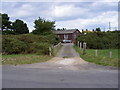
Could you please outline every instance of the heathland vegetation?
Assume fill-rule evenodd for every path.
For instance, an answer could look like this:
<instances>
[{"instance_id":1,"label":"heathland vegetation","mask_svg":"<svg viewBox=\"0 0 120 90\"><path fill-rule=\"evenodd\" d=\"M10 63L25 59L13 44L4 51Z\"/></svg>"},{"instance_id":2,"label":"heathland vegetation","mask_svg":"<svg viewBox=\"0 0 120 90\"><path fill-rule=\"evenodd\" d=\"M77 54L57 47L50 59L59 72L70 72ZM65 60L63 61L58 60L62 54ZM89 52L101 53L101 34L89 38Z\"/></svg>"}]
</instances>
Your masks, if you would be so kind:
<instances>
[{"instance_id":1,"label":"heathland vegetation","mask_svg":"<svg viewBox=\"0 0 120 90\"><path fill-rule=\"evenodd\" d=\"M120 35L120 31L109 31L105 32L100 30L100 27L99 29L97 28L98 29L91 32L85 31L83 31L79 37L77 37L76 41L80 41L83 45L83 42L86 42L87 48L86 46L87 50L86 48L86 54L83 55L83 49L81 49L78 47L76 46L78 46L76 42L76 45L74 47L76 51L80 54L80 57L89 62L91 62L102 65L114 66L118 67L116 66L119 66L119 62L118 64L119 60L120 60L118 54L119 56L120 44L120 39L119 41ZM110 57L110 53L111 51L112 55ZM97 56L96 53L96 49L97 51Z\"/></svg>"},{"instance_id":2,"label":"heathland vegetation","mask_svg":"<svg viewBox=\"0 0 120 90\"><path fill-rule=\"evenodd\" d=\"M79 37L77 37L76 41L79 41L83 43L84 42L88 43L87 44L87 48L90 49L118 49L119 48L120 50L120 44L119 39L120 35L120 31L106 31L108 32L100 31L93 31L91 32L83 31Z\"/></svg>"},{"instance_id":3,"label":"heathland vegetation","mask_svg":"<svg viewBox=\"0 0 120 90\"><path fill-rule=\"evenodd\" d=\"M28 28L26 23L25 23L21 20L16 19L15 22L13 22L9 21L9 18L7 14L2 14L2 22L3 20L2 27L2 35L3 33L2 40L2 53L5 54L22 54L37 53L47 55L49 54L49 50L48 48L59 43L59 39L56 35L52 33L52 29L53 31L55 26L54 27L55 22L53 21L46 20L42 18L40 18L34 21L34 24L35 30L33 30L30 34Z\"/></svg>"},{"instance_id":4,"label":"heathland vegetation","mask_svg":"<svg viewBox=\"0 0 120 90\"><path fill-rule=\"evenodd\" d=\"M49 55L49 47L53 46L59 43L60 41L58 37L51 31L55 29L55 22L53 21L46 20L40 17L34 21L34 27L35 29L31 32L30 33L26 23L24 23L24 21L17 19L14 22L10 21L10 16L9 18L8 14L1 14L2 20L2 50L3 64L13 64L11 63L18 64L22 64L27 63L38 62L45 61L51 58ZM31 56L32 58L32 59L30 58ZM20 59L21 57L21 61ZM38 59L39 57L39 61ZM15 59L16 58L18 59ZM26 59L28 60L25 60Z\"/></svg>"}]
</instances>

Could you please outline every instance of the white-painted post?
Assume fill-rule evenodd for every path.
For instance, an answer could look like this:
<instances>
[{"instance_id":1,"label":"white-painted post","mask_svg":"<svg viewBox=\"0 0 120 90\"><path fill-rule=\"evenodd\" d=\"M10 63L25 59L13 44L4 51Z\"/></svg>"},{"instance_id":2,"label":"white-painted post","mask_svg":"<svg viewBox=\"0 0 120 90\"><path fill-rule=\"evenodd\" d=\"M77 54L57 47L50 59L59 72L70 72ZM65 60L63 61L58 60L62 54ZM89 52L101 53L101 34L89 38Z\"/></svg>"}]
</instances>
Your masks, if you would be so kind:
<instances>
[{"instance_id":1,"label":"white-painted post","mask_svg":"<svg viewBox=\"0 0 120 90\"><path fill-rule=\"evenodd\" d=\"M82 49L82 43L80 41L80 49Z\"/></svg>"},{"instance_id":2,"label":"white-painted post","mask_svg":"<svg viewBox=\"0 0 120 90\"><path fill-rule=\"evenodd\" d=\"M95 56L98 56L98 50L95 50Z\"/></svg>"},{"instance_id":3,"label":"white-painted post","mask_svg":"<svg viewBox=\"0 0 120 90\"><path fill-rule=\"evenodd\" d=\"M78 48L79 46L79 40L78 42Z\"/></svg>"},{"instance_id":4,"label":"white-painted post","mask_svg":"<svg viewBox=\"0 0 120 90\"><path fill-rule=\"evenodd\" d=\"M84 41L83 46L83 55L86 54L86 43Z\"/></svg>"},{"instance_id":5,"label":"white-painted post","mask_svg":"<svg viewBox=\"0 0 120 90\"><path fill-rule=\"evenodd\" d=\"M51 47L49 47L49 55L51 56L52 55L51 51Z\"/></svg>"},{"instance_id":6,"label":"white-painted post","mask_svg":"<svg viewBox=\"0 0 120 90\"><path fill-rule=\"evenodd\" d=\"M112 58L112 52L110 50L110 58Z\"/></svg>"},{"instance_id":7,"label":"white-painted post","mask_svg":"<svg viewBox=\"0 0 120 90\"><path fill-rule=\"evenodd\" d=\"M86 43L84 43L85 45L85 50L86 48Z\"/></svg>"}]
</instances>

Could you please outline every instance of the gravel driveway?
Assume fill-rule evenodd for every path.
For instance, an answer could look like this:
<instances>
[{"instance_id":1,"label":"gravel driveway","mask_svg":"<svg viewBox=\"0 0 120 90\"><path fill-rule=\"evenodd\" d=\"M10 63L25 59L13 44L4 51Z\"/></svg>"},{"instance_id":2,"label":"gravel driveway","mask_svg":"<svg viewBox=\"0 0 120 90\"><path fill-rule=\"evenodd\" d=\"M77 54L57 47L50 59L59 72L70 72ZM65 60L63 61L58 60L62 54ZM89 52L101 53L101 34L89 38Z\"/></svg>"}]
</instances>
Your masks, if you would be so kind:
<instances>
[{"instance_id":1,"label":"gravel driveway","mask_svg":"<svg viewBox=\"0 0 120 90\"><path fill-rule=\"evenodd\" d=\"M59 68L73 70L117 70L117 68L112 67L108 66L104 66L98 65L91 63L88 62L79 57L79 54L77 53L73 47L73 44L71 43L64 43L62 44L63 46L56 56L57 57L55 57L52 59L46 62L40 63L28 64L22 65L18 65L18 67L34 68L49 68L47 69L54 68Z\"/></svg>"},{"instance_id":2,"label":"gravel driveway","mask_svg":"<svg viewBox=\"0 0 120 90\"><path fill-rule=\"evenodd\" d=\"M73 57L79 57L79 54L74 50L73 45L72 43L65 43L61 44L63 45L62 49L60 51L57 55L57 57L70 57L68 58Z\"/></svg>"}]
</instances>

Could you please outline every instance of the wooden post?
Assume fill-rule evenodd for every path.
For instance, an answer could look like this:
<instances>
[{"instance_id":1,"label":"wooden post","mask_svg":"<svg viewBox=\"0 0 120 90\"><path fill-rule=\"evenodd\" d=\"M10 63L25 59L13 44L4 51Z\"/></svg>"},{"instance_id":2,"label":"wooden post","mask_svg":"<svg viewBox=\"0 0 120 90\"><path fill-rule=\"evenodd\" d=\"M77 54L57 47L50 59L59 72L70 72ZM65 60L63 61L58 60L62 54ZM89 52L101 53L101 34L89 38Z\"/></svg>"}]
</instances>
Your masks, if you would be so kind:
<instances>
[{"instance_id":1,"label":"wooden post","mask_svg":"<svg viewBox=\"0 0 120 90\"><path fill-rule=\"evenodd\" d=\"M52 55L51 51L51 47L49 47L49 55L51 56Z\"/></svg>"},{"instance_id":2,"label":"wooden post","mask_svg":"<svg viewBox=\"0 0 120 90\"><path fill-rule=\"evenodd\" d=\"M95 56L98 56L98 50L95 50Z\"/></svg>"},{"instance_id":3,"label":"wooden post","mask_svg":"<svg viewBox=\"0 0 120 90\"><path fill-rule=\"evenodd\" d=\"M86 43L84 43L85 45L85 50L86 48Z\"/></svg>"},{"instance_id":4,"label":"wooden post","mask_svg":"<svg viewBox=\"0 0 120 90\"><path fill-rule=\"evenodd\" d=\"M79 40L78 42L78 48L79 46Z\"/></svg>"},{"instance_id":5,"label":"wooden post","mask_svg":"<svg viewBox=\"0 0 120 90\"><path fill-rule=\"evenodd\" d=\"M83 46L83 55L86 54L86 43L84 41Z\"/></svg>"},{"instance_id":6,"label":"wooden post","mask_svg":"<svg viewBox=\"0 0 120 90\"><path fill-rule=\"evenodd\" d=\"M112 52L110 50L110 58L112 58Z\"/></svg>"}]
</instances>

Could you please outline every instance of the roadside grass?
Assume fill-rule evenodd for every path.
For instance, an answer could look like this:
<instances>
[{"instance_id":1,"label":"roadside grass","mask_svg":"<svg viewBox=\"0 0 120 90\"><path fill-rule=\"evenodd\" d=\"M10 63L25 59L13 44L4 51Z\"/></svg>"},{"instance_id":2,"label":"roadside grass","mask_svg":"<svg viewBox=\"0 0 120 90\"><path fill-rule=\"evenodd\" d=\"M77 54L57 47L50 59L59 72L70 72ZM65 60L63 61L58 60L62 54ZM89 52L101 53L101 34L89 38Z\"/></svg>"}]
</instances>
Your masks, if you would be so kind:
<instances>
[{"instance_id":1,"label":"roadside grass","mask_svg":"<svg viewBox=\"0 0 120 90\"><path fill-rule=\"evenodd\" d=\"M6 65L10 65L8 64L14 65L23 64L27 64L38 63L47 61L51 59L52 57L53 59L53 56L45 55L38 55L37 53L35 54L17 54L5 55L1 55L2 59L2 60L1 64ZM56 55L62 47L62 45L56 50L55 50L54 54Z\"/></svg>"},{"instance_id":2,"label":"roadside grass","mask_svg":"<svg viewBox=\"0 0 120 90\"><path fill-rule=\"evenodd\" d=\"M25 64L29 64L43 62L50 60L52 57L53 56L44 55L30 54L15 54L11 55L2 55L2 64L5 65L11 64L12 65Z\"/></svg>"},{"instance_id":3,"label":"roadside grass","mask_svg":"<svg viewBox=\"0 0 120 90\"><path fill-rule=\"evenodd\" d=\"M75 50L79 53L80 57L89 62L90 62L101 65L107 66L111 66L118 67L118 49L107 49L101 50L103 49L99 50L98 51L98 56L95 56L95 49L87 49L86 53L87 52L84 56L82 53L82 49L81 51L80 48L74 45ZM112 58L109 57L110 50L112 53Z\"/></svg>"},{"instance_id":4,"label":"roadside grass","mask_svg":"<svg viewBox=\"0 0 120 90\"><path fill-rule=\"evenodd\" d=\"M0 54L0 65L2 65L2 54Z\"/></svg>"}]
</instances>

